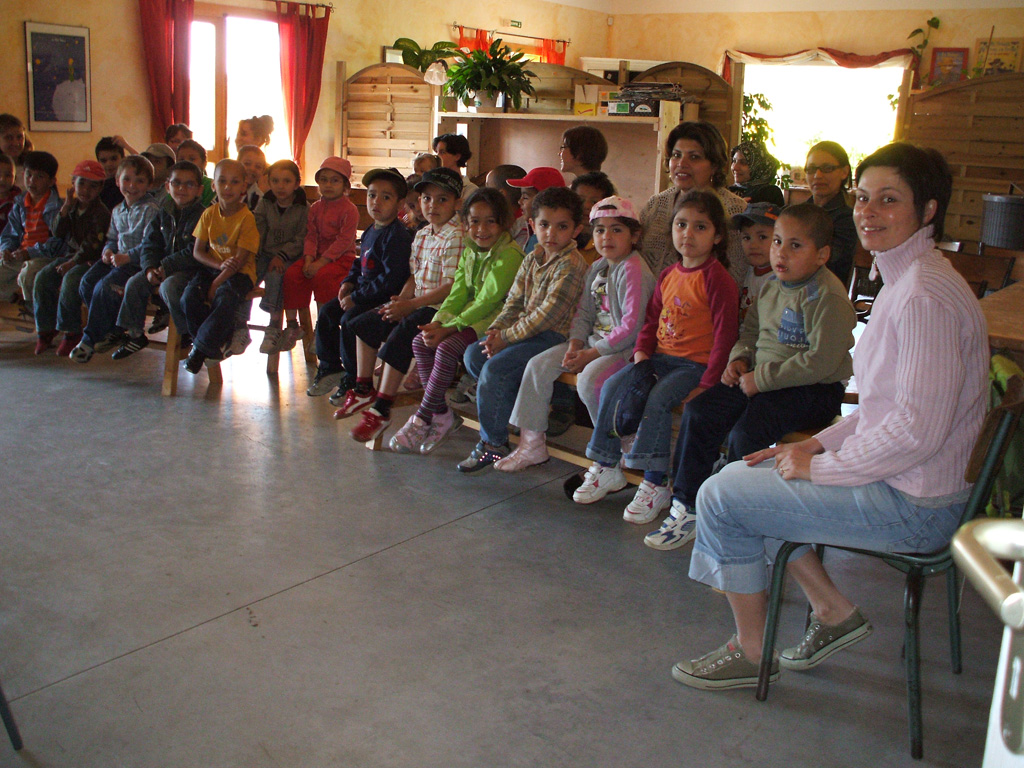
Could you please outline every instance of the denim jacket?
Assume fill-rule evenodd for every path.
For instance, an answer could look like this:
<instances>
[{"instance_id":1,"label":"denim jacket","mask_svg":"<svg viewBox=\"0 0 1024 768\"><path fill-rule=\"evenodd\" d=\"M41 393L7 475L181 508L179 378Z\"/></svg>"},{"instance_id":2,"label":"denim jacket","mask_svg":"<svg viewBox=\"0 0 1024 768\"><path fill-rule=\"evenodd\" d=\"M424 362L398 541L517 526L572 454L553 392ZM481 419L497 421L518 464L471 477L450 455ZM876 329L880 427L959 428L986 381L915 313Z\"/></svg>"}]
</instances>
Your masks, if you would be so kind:
<instances>
[{"instance_id":1,"label":"denim jacket","mask_svg":"<svg viewBox=\"0 0 1024 768\"><path fill-rule=\"evenodd\" d=\"M62 255L65 247L64 240L54 235L58 215L63 203L56 187L52 187L44 209L42 218L52 234L48 239L28 249L28 259L42 258L53 259ZM19 196L15 201L6 225L0 238L0 250L14 251L19 249L24 234L27 215L25 205L25 193Z\"/></svg>"}]
</instances>

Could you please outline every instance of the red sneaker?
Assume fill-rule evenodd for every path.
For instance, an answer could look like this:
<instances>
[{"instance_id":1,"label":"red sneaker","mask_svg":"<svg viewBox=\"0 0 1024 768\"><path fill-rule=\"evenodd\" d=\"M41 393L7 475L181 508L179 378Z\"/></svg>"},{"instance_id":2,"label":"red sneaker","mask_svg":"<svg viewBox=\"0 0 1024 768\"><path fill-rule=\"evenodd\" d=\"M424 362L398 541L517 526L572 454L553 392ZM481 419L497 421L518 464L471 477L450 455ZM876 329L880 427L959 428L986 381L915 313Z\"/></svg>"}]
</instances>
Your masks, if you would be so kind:
<instances>
[{"instance_id":1,"label":"red sneaker","mask_svg":"<svg viewBox=\"0 0 1024 768\"><path fill-rule=\"evenodd\" d=\"M363 414L359 424L351 430L350 434L353 439L359 442L368 442L374 439L386 430L391 423L390 419L382 416L373 408L369 408Z\"/></svg>"},{"instance_id":2,"label":"red sneaker","mask_svg":"<svg viewBox=\"0 0 1024 768\"><path fill-rule=\"evenodd\" d=\"M376 393L372 390L365 394L360 394L354 389L349 389L345 394L344 400L339 408L334 412L334 419L344 419L370 406L376 400Z\"/></svg>"},{"instance_id":3,"label":"red sneaker","mask_svg":"<svg viewBox=\"0 0 1024 768\"><path fill-rule=\"evenodd\" d=\"M57 356L68 357L73 349L76 347L81 340L83 335L82 333L66 333L58 346L56 352Z\"/></svg>"},{"instance_id":4,"label":"red sneaker","mask_svg":"<svg viewBox=\"0 0 1024 768\"><path fill-rule=\"evenodd\" d=\"M37 332L37 340L34 351L35 355L40 355L47 351L50 347L54 338L56 337L57 333L56 331L49 331L45 332Z\"/></svg>"}]
</instances>

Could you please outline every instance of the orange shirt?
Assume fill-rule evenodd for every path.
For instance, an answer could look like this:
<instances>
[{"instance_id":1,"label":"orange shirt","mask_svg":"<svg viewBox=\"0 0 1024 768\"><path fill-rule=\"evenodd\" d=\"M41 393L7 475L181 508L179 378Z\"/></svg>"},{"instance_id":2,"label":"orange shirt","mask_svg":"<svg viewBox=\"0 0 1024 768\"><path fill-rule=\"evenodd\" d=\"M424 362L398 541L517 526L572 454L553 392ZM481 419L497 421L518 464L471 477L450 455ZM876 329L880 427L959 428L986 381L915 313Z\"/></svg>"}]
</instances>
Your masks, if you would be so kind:
<instances>
[{"instance_id":1,"label":"orange shirt","mask_svg":"<svg viewBox=\"0 0 1024 768\"><path fill-rule=\"evenodd\" d=\"M27 249L46 241L52 235L43 217L43 213L51 191L47 191L46 195L39 200L30 202L31 195L26 192L24 202L26 217L24 232L20 246Z\"/></svg>"}]
</instances>

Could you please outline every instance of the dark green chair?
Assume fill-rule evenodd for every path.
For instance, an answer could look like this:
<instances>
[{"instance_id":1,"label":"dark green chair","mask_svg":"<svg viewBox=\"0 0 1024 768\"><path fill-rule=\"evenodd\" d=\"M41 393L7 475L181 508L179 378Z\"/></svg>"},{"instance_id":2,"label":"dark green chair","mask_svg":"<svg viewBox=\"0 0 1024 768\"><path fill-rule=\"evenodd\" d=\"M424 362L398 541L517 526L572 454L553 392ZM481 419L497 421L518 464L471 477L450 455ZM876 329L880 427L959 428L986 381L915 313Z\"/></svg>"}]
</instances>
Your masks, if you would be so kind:
<instances>
[{"instance_id":1,"label":"dark green chair","mask_svg":"<svg viewBox=\"0 0 1024 768\"><path fill-rule=\"evenodd\" d=\"M1 686L0 688L0 717L6 729L12 745L15 751L20 751L23 747L23 743L17 725L9 708L7 700Z\"/></svg>"},{"instance_id":2,"label":"dark green chair","mask_svg":"<svg viewBox=\"0 0 1024 768\"><path fill-rule=\"evenodd\" d=\"M958 675L962 670L959 613L959 596L957 571L948 546L936 552L920 554L904 554L880 552L836 545L834 548L876 557L906 574L904 606L905 612L904 656L906 665L911 753L914 759L921 759L923 752L919 634L919 610L925 577L946 573L952 672ZM1001 404L989 412L972 452L964 478L974 485L961 520L961 525L984 511L990 497L995 478L1001 468L1007 447L1024 410L1024 380L1015 376L1009 383ZM762 702L768 697L770 662L773 656L777 634L786 565L791 554L798 547L816 542L785 542L780 549L774 564L756 696Z\"/></svg>"}]
</instances>

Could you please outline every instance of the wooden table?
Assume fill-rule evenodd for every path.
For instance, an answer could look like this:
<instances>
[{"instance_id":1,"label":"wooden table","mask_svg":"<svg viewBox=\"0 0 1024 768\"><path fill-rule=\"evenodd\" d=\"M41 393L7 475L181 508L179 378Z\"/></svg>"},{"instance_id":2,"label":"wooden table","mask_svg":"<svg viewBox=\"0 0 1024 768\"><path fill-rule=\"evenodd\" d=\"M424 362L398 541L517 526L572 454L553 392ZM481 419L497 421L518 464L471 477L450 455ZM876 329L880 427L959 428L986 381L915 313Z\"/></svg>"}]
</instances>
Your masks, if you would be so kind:
<instances>
[{"instance_id":1,"label":"wooden table","mask_svg":"<svg viewBox=\"0 0 1024 768\"><path fill-rule=\"evenodd\" d=\"M1024 280L995 292L980 301L981 307L988 325L990 344L993 348L1003 348L1024 354Z\"/></svg>"}]
</instances>

